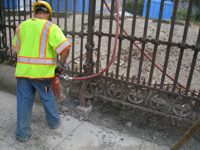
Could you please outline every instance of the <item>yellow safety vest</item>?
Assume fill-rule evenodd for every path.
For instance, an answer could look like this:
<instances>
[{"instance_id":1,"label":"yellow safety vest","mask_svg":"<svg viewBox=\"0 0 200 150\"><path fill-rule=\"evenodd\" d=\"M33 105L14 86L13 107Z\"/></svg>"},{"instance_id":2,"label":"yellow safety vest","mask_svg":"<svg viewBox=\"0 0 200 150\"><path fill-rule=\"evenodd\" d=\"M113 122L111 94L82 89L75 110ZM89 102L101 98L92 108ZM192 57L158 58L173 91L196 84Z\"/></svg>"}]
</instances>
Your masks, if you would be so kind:
<instances>
[{"instance_id":1,"label":"yellow safety vest","mask_svg":"<svg viewBox=\"0 0 200 150\"><path fill-rule=\"evenodd\" d=\"M12 47L11 49L15 52L17 53L17 63L15 75L17 77L29 78L33 79L48 78L52 78L55 76L56 60L56 54L61 54L67 47L71 46L71 45L59 27L51 22L44 19L34 18L32 18L28 20L21 23L16 30L15 37L13 41Z\"/></svg>"}]
</instances>

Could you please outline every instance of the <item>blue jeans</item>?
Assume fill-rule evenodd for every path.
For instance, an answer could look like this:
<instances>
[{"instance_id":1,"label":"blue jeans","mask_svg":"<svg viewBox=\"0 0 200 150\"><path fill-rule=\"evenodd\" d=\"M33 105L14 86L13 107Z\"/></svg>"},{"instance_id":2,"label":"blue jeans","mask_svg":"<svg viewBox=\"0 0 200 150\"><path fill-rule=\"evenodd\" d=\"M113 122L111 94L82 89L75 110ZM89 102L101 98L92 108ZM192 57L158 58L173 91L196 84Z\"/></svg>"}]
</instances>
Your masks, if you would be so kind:
<instances>
[{"instance_id":1,"label":"blue jeans","mask_svg":"<svg viewBox=\"0 0 200 150\"><path fill-rule=\"evenodd\" d=\"M50 80L31 79L25 78L17 78L17 122L16 135L18 138L22 140L26 140L30 135L31 131L31 116L35 93L37 91L44 106L46 119L50 127L50 128L54 128L58 125L60 118L57 112L56 104L54 95L51 87L52 81Z\"/></svg>"}]
</instances>

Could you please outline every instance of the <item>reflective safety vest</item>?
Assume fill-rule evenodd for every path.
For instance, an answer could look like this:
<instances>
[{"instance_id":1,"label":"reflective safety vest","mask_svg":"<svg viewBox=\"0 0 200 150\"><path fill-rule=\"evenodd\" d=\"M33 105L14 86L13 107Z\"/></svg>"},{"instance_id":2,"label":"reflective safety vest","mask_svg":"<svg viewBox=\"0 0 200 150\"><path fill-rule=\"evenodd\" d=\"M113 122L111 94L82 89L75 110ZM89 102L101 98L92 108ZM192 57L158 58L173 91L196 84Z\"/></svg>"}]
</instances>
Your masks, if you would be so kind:
<instances>
[{"instance_id":1,"label":"reflective safety vest","mask_svg":"<svg viewBox=\"0 0 200 150\"><path fill-rule=\"evenodd\" d=\"M15 75L17 77L29 78L33 79L46 78L52 78L55 76L56 60L56 54L61 54L67 47L71 46L71 45L59 27L48 20L36 18L32 18L28 20L21 23L16 30L15 37L13 41L12 47L11 49L15 52L17 53L17 63Z\"/></svg>"}]
</instances>

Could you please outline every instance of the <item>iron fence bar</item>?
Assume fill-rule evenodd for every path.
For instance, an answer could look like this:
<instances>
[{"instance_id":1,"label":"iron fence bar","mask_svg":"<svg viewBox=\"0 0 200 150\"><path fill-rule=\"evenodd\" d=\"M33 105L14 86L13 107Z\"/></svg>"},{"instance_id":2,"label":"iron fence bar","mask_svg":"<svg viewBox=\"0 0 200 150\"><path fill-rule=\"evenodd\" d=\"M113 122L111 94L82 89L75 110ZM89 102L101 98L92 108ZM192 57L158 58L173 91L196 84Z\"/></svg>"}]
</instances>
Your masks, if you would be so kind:
<instances>
[{"instance_id":1,"label":"iron fence bar","mask_svg":"<svg viewBox=\"0 0 200 150\"><path fill-rule=\"evenodd\" d=\"M199 26L199 31L197 41L196 43L196 47L200 47L200 28Z\"/></svg>"},{"instance_id":2,"label":"iron fence bar","mask_svg":"<svg viewBox=\"0 0 200 150\"><path fill-rule=\"evenodd\" d=\"M15 27L15 11L14 4L14 0L12 1L13 5L13 23Z\"/></svg>"},{"instance_id":3,"label":"iron fence bar","mask_svg":"<svg viewBox=\"0 0 200 150\"><path fill-rule=\"evenodd\" d=\"M188 29L189 28L189 24L192 11L193 0L191 0L189 4L189 10L188 8L187 18L186 20L184 32L182 41L182 45L184 45L186 41ZM179 58L176 71L175 77L173 85L173 89L171 90L175 91L175 90L177 83L179 75L182 62L182 60L184 52L185 49L183 48L181 48L179 56Z\"/></svg>"},{"instance_id":4,"label":"iron fence bar","mask_svg":"<svg viewBox=\"0 0 200 150\"><path fill-rule=\"evenodd\" d=\"M15 20L16 22L15 17L15 11L14 4L14 0L13 1L13 26L16 27L16 25ZM15 28L13 28L13 33L15 36ZM17 54L15 53L14 54L14 55L17 59Z\"/></svg>"},{"instance_id":5,"label":"iron fence bar","mask_svg":"<svg viewBox=\"0 0 200 150\"><path fill-rule=\"evenodd\" d=\"M68 0L65 0L65 19L64 30L67 31L67 6Z\"/></svg>"},{"instance_id":6,"label":"iron fence bar","mask_svg":"<svg viewBox=\"0 0 200 150\"><path fill-rule=\"evenodd\" d=\"M21 22L20 9L20 0L18 0L18 13L19 25Z\"/></svg>"},{"instance_id":7,"label":"iron fence bar","mask_svg":"<svg viewBox=\"0 0 200 150\"><path fill-rule=\"evenodd\" d=\"M76 35L72 34L72 70L73 72L75 70L74 67L74 60L75 46L75 36ZM73 29L72 27L72 32L75 32L75 22L76 8L76 0L73 0L73 19L72 23ZM72 71L72 75L73 76L74 75Z\"/></svg>"},{"instance_id":8,"label":"iron fence bar","mask_svg":"<svg viewBox=\"0 0 200 150\"><path fill-rule=\"evenodd\" d=\"M192 62L190 71L188 80L186 88L185 95L187 95L189 91L192 78L195 66L198 54L198 53L197 49L194 53L193 57L193 61ZM196 44L197 48L198 47L200 43L200 30L199 28L199 32Z\"/></svg>"},{"instance_id":9,"label":"iron fence bar","mask_svg":"<svg viewBox=\"0 0 200 150\"><path fill-rule=\"evenodd\" d=\"M187 83L185 94L187 95L188 94L191 83L194 70L195 66L198 53L198 51L195 51L194 54L191 67L188 80ZM192 13L192 9L194 1L195 0L190 0L188 11L186 20L184 33L183 38L184 41L183 42L184 45L187 37L187 34L189 26L191 14Z\"/></svg>"},{"instance_id":10,"label":"iron fence bar","mask_svg":"<svg viewBox=\"0 0 200 150\"><path fill-rule=\"evenodd\" d=\"M9 30L9 37L10 47L10 49L12 44L11 33L11 29L10 25L11 27L10 21L11 23L10 18L10 4L9 0L7 1L8 7L8 22L9 28L8 26ZM12 52L14 51L11 51L11 55L12 57ZM14 6L13 5L13 7L14 7Z\"/></svg>"},{"instance_id":11,"label":"iron fence bar","mask_svg":"<svg viewBox=\"0 0 200 150\"><path fill-rule=\"evenodd\" d=\"M194 53L192 62L190 71L188 79L186 88L185 92L185 96L186 94L187 96L190 89L191 82L194 70L197 58L198 54L198 51L195 51Z\"/></svg>"},{"instance_id":12,"label":"iron fence bar","mask_svg":"<svg viewBox=\"0 0 200 150\"><path fill-rule=\"evenodd\" d=\"M91 71L93 71L93 53L94 43L93 39L94 37L94 29L95 25L94 27L95 18L95 14L96 4L96 0L93 2L93 10L92 8L93 12L92 18L93 17L92 23L92 27L91 30L92 28L91 33L92 37L91 39L91 43L90 43L91 45L90 50L91 48L90 54L91 52L90 59L90 63L92 64L90 64L92 68L89 69L92 69Z\"/></svg>"},{"instance_id":13,"label":"iron fence bar","mask_svg":"<svg viewBox=\"0 0 200 150\"><path fill-rule=\"evenodd\" d=\"M114 0L112 0L111 3L111 7L110 22L109 30L108 43L108 48L107 57L107 61L106 65L110 64L109 63L110 57L111 45L112 35L111 37L112 33L113 20L113 16L114 4ZM106 76L108 76L109 68L106 70Z\"/></svg>"},{"instance_id":14,"label":"iron fence bar","mask_svg":"<svg viewBox=\"0 0 200 150\"><path fill-rule=\"evenodd\" d=\"M130 74L131 62L132 55L133 45L134 41L132 39L130 42L129 56L128 61L127 73L126 77L126 81L130 80L129 79ZM131 32L131 36L129 37L133 38L135 33L136 18L136 15L133 15L132 28ZM138 0L135 0L134 10L134 14L137 14L137 10L138 6L137 8L138 4Z\"/></svg>"},{"instance_id":15,"label":"iron fence bar","mask_svg":"<svg viewBox=\"0 0 200 150\"><path fill-rule=\"evenodd\" d=\"M0 3L0 23L2 23L2 10L3 12L2 7L2 3Z\"/></svg>"},{"instance_id":16,"label":"iron fence bar","mask_svg":"<svg viewBox=\"0 0 200 150\"><path fill-rule=\"evenodd\" d=\"M189 7L188 8L187 17L185 23L185 27L183 37L182 44L184 45L186 41L188 30L190 22L191 15L192 11L192 7L193 7L194 0L190 0Z\"/></svg>"},{"instance_id":17,"label":"iron fence bar","mask_svg":"<svg viewBox=\"0 0 200 150\"><path fill-rule=\"evenodd\" d=\"M139 85L140 81L142 68L144 55L145 45L146 44L144 40L142 43L142 46L141 53L139 66L138 73L138 77L137 82ZM148 24L149 16L150 8L151 0L148 0L147 4L147 8L145 20L145 23L143 36L143 40L146 39Z\"/></svg>"},{"instance_id":18,"label":"iron fence bar","mask_svg":"<svg viewBox=\"0 0 200 150\"><path fill-rule=\"evenodd\" d=\"M117 62L116 73L116 77L118 80L119 71L119 67L121 60L120 62L121 54L122 42L123 38L122 37L123 33L124 23L125 10L126 0L123 0L123 5L122 10L121 21L120 32L120 36L118 36L119 38L118 55Z\"/></svg>"},{"instance_id":19,"label":"iron fence bar","mask_svg":"<svg viewBox=\"0 0 200 150\"><path fill-rule=\"evenodd\" d=\"M93 42L94 30L95 13L96 0L94 1L90 0L89 2L89 6L88 21L88 27L87 42L85 46L85 47L87 51L86 60L83 66L84 70L84 74L85 76L90 74L91 73L90 71L92 70L89 70L94 68L91 68L92 56L94 44Z\"/></svg>"},{"instance_id":20,"label":"iron fence bar","mask_svg":"<svg viewBox=\"0 0 200 150\"><path fill-rule=\"evenodd\" d=\"M163 69L162 76L161 80L160 89L162 89L164 84L166 74L168 63L169 57L171 46L167 46L167 50L165 58L164 68Z\"/></svg>"},{"instance_id":21,"label":"iron fence bar","mask_svg":"<svg viewBox=\"0 0 200 150\"><path fill-rule=\"evenodd\" d=\"M0 3L0 23L4 24L3 23L2 19L3 17L3 12L2 14L3 10L2 7L2 3Z\"/></svg>"},{"instance_id":22,"label":"iron fence bar","mask_svg":"<svg viewBox=\"0 0 200 150\"><path fill-rule=\"evenodd\" d=\"M0 50L2 48L3 50L4 47L3 42L4 44L3 39L4 41L3 32L3 26L2 28L3 24L3 19L2 21L3 17L2 12L3 12L2 7L2 3L0 3L0 31L1 31L0 35L1 33L0 38ZM1 25L2 25L2 26L1 27Z\"/></svg>"},{"instance_id":23,"label":"iron fence bar","mask_svg":"<svg viewBox=\"0 0 200 150\"><path fill-rule=\"evenodd\" d=\"M5 12L5 5L4 1L2 1L3 3L3 17L2 21L3 19L3 24L6 25ZM4 32L5 36L5 45L7 48L7 31L5 26L5 34ZM7 49L6 52L7 54Z\"/></svg>"},{"instance_id":24,"label":"iron fence bar","mask_svg":"<svg viewBox=\"0 0 200 150\"><path fill-rule=\"evenodd\" d=\"M153 52L153 56L151 66L149 77L148 86L151 86L152 82L152 79L155 66L156 55L157 53L158 45L159 44L155 43ZM155 41L158 41L159 40L160 32L162 17L164 5L164 0L161 0L161 2L159 16L157 28L156 34Z\"/></svg>"},{"instance_id":25,"label":"iron fence bar","mask_svg":"<svg viewBox=\"0 0 200 150\"><path fill-rule=\"evenodd\" d=\"M59 27L59 0L57 0L57 24Z\"/></svg>"},{"instance_id":26,"label":"iron fence bar","mask_svg":"<svg viewBox=\"0 0 200 150\"><path fill-rule=\"evenodd\" d=\"M100 59L101 53L100 52L101 44L101 40L102 34L101 36L102 31L102 27L103 17L103 4L104 6L103 0L101 0L100 14L99 23L99 33L100 33L98 37L98 44L97 55L97 59L96 66L97 64L96 73L100 72L99 71Z\"/></svg>"},{"instance_id":27,"label":"iron fence bar","mask_svg":"<svg viewBox=\"0 0 200 150\"><path fill-rule=\"evenodd\" d=\"M24 20L26 20L26 0L24 0Z\"/></svg>"},{"instance_id":28,"label":"iron fence bar","mask_svg":"<svg viewBox=\"0 0 200 150\"><path fill-rule=\"evenodd\" d=\"M80 67L80 72L82 75L82 67L83 53L83 41L84 35L82 34L84 31L84 21L85 7L85 0L83 0L82 9L82 17L81 32L81 37L80 35L81 39L81 43L79 44L81 44L80 49L80 65L79 63Z\"/></svg>"},{"instance_id":29,"label":"iron fence bar","mask_svg":"<svg viewBox=\"0 0 200 150\"><path fill-rule=\"evenodd\" d=\"M178 0L176 0L175 3L173 11L173 15L171 23L171 27L169 36L168 41L168 43L171 43L172 41L173 33L175 24L176 14L178 6ZM164 82L166 74L167 67L168 63L169 55L171 47L171 45L168 45L167 47L167 51L166 53L164 66L161 80L160 89L164 88L163 87Z\"/></svg>"},{"instance_id":30,"label":"iron fence bar","mask_svg":"<svg viewBox=\"0 0 200 150\"><path fill-rule=\"evenodd\" d=\"M93 41L94 31L95 12L96 0L91 0L89 1L89 5L88 22L88 29L87 42L85 46L85 47L87 51L86 61L85 62L83 66L84 70L84 75L86 76L90 74L93 69L93 67L91 63L93 62L92 58L92 54L94 45ZM89 80L84 80L81 85L81 87L79 91L79 97L80 105L85 107L86 106L85 95L84 97L84 92L89 83Z\"/></svg>"},{"instance_id":31,"label":"iron fence bar","mask_svg":"<svg viewBox=\"0 0 200 150\"><path fill-rule=\"evenodd\" d=\"M52 8L52 0L50 0L50 5ZM49 20L52 21L52 18ZM35 0L37 1L39 0Z\"/></svg>"},{"instance_id":32,"label":"iron fence bar","mask_svg":"<svg viewBox=\"0 0 200 150\"><path fill-rule=\"evenodd\" d=\"M177 66L176 72L173 85L172 91L174 92L176 88L177 83L180 71L182 59L183 57L184 49L181 48L178 61Z\"/></svg>"},{"instance_id":33,"label":"iron fence bar","mask_svg":"<svg viewBox=\"0 0 200 150\"><path fill-rule=\"evenodd\" d=\"M113 34L112 33L113 18L113 14L114 4L114 0L112 0L111 3L111 8L110 17L109 32L107 35L108 39L108 45L107 60L107 64L108 66L110 55L111 43L112 37L116 36ZM103 89L103 95L106 95L107 93L107 86L106 86L108 82L108 79L105 80L105 85ZM109 67L106 71L106 76L108 76ZM105 4L105 1L104 2ZM112 74L111 75L112 77Z\"/></svg>"},{"instance_id":34,"label":"iron fence bar","mask_svg":"<svg viewBox=\"0 0 200 150\"><path fill-rule=\"evenodd\" d=\"M122 43L123 39L124 25L125 9L126 4L126 0L123 0L122 9L121 23L120 28L120 34L118 36L119 40L118 55L117 67L116 72L116 79L118 79L119 73L119 68L121 55ZM124 93L123 98L123 100L126 101L127 93L127 88L128 90L127 85L126 83L124 86L125 95ZM125 74L122 74L121 79L122 81L123 79L123 75Z\"/></svg>"},{"instance_id":35,"label":"iron fence bar","mask_svg":"<svg viewBox=\"0 0 200 150\"><path fill-rule=\"evenodd\" d=\"M29 5L30 3L29 7L30 11L30 18L32 18L32 0L29 0Z\"/></svg>"}]
</instances>

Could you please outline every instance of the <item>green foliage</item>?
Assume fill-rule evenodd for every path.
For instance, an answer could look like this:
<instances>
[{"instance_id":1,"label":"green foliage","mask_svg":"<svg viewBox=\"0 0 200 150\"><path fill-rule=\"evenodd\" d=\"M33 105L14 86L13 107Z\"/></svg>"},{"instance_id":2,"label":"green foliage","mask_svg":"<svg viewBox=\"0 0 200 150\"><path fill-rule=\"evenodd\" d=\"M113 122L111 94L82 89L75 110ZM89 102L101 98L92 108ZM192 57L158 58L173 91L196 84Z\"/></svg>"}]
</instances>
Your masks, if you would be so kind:
<instances>
[{"instance_id":1,"label":"green foliage","mask_svg":"<svg viewBox=\"0 0 200 150\"><path fill-rule=\"evenodd\" d=\"M176 20L180 20L185 21L187 17L187 11L189 10L185 9L184 10L178 11L177 14ZM199 9L196 13L192 12L190 20L192 22L200 22L200 11Z\"/></svg>"},{"instance_id":2,"label":"green foliage","mask_svg":"<svg viewBox=\"0 0 200 150\"><path fill-rule=\"evenodd\" d=\"M196 13L196 22L200 22L200 11Z\"/></svg>"},{"instance_id":3,"label":"green foliage","mask_svg":"<svg viewBox=\"0 0 200 150\"><path fill-rule=\"evenodd\" d=\"M192 12L190 20L192 22L198 22L196 23L200 22L200 1L198 2L199 1L194 1L196 2L195 5L198 5L198 10L196 12ZM177 18L175 19L180 20L181 20L185 21L187 16L187 13L188 9L183 9L185 10L178 11L177 14Z\"/></svg>"},{"instance_id":4,"label":"green foliage","mask_svg":"<svg viewBox=\"0 0 200 150\"><path fill-rule=\"evenodd\" d=\"M127 12L131 13L132 15L134 12L135 0L127 0L126 4L126 8L125 6ZM142 16L144 3L144 0L139 0L138 3L137 10L137 14L135 15Z\"/></svg>"},{"instance_id":5,"label":"green foliage","mask_svg":"<svg viewBox=\"0 0 200 150\"><path fill-rule=\"evenodd\" d=\"M200 22L200 1L199 4L199 8L197 12L196 13L196 22Z\"/></svg>"}]
</instances>

